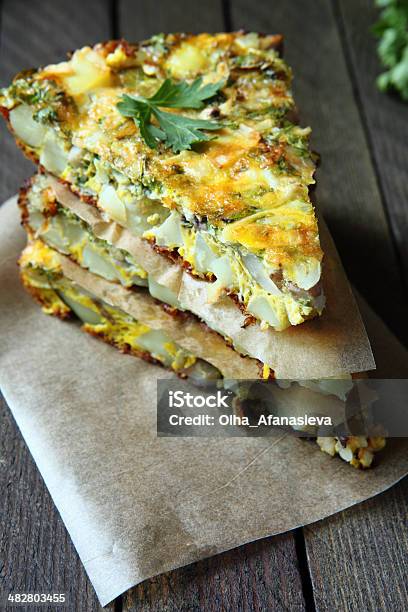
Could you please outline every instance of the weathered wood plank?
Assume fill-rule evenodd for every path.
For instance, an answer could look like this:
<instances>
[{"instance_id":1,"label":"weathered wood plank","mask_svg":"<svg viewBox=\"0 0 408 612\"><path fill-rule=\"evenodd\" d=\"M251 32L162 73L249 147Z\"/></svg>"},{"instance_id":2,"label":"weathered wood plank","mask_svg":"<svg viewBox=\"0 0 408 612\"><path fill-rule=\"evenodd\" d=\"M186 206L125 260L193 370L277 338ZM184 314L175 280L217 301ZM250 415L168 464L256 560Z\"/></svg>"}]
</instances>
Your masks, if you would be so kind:
<instances>
[{"instance_id":1,"label":"weathered wood plank","mask_svg":"<svg viewBox=\"0 0 408 612\"><path fill-rule=\"evenodd\" d=\"M4 400L0 396L0 522L2 526L0 533L0 597L6 596L10 593L65 593L68 610L102 610L93 589L60 517ZM0 604L0 609L4 610L3 600ZM114 610L113 606L109 606L107 610Z\"/></svg>"},{"instance_id":2,"label":"weathered wood plank","mask_svg":"<svg viewBox=\"0 0 408 612\"><path fill-rule=\"evenodd\" d=\"M285 55L294 70L294 91L303 124L313 126L312 144L322 157L322 163L317 175L316 199L329 224L349 277L374 309L383 317L398 336L408 342L408 325L400 274L377 181L359 111L354 98L353 91L331 2L327 0L317 0L307 3L297 0L257 1L256 10L248 0L235 0L231 4L232 27L283 33L285 37ZM378 289L386 278L387 292Z\"/></svg>"},{"instance_id":3,"label":"weathered wood plank","mask_svg":"<svg viewBox=\"0 0 408 612\"><path fill-rule=\"evenodd\" d=\"M142 40L160 32L189 32L220 31L224 28L222 0L207 0L203 2L192 2L188 0L178 0L172 3L165 0L153 2L149 0L118 0L118 22L120 35L131 41Z\"/></svg>"},{"instance_id":4,"label":"weathered wood plank","mask_svg":"<svg viewBox=\"0 0 408 612\"><path fill-rule=\"evenodd\" d=\"M62 522L3 399L1 404L0 423L0 509L2 528L0 536L0 571L2 592L66 592L70 610L101 610L91 585ZM88 2L56 0L47 3L35 0L28 3L21 0L5 0L2 4L0 35L0 82L5 86L17 72L28 67L41 65L63 59L67 51L86 44L110 37L109 0L92 0ZM23 179L32 173L33 167L16 148L12 138L1 121L0 176L0 202L17 191Z\"/></svg>"},{"instance_id":5,"label":"weathered wood plank","mask_svg":"<svg viewBox=\"0 0 408 612\"><path fill-rule=\"evenodd\" d=\"M396 96L382 94L375 85L376 76L382 71L376 52L376 40L369 31L379 15L372 0L340 0L338 4L340 8L345 46L347 51L354 83L366 120L367 128L381 188L384 194L389 213L391 225L404 271L405 282L408 283L408 244L406 237L408 230L408 183L407 179L408 163L407 145L408 139L408 104L403 102Z\"/></svg>"},{"instance_id":6,"label":"weathered wood plank","mask_svg":"<svg viewBox=\"0 0 408 612\"><path fill-rule=\"evenodd\" d=\"M144 582L136 588L127 593L123 599L123 610L191 611L196 610L273 610L304 610L304 602L293 533L249 545ZM170 3L165 1L152 3L147 0L136 2L129 0L119 0L119 34L130 40L139 40L161 31L221 31L225 28L221 1L213 0L193 5L187 0Z\"/></svg>"},{"instance_id":7,"label":"weathered wood plank","mask_svg":"<svg viewBox=\"0 0 408 612\"><path fill-rule=\"evenodd\" d=\"M408 568L408 478L389 491L371 500L304 529L317 610L339 612L346 610L349 612L360 611L374 612L406 609L408 598L407 572Z\"/></svg>"},{"instance_id":8,"label":"weathered wood plank","mask_svg":"<svg viewBox=\"0 0 408 612\"><path fill-rule=\"evenodd\" d=\"M109 0L89 0L85 2L78 0L54 0L50 2L35 0L28 2L21 0L3 0L2 7L0 33L1 42L0 53L0 86L8 84L15 74L21 70L59 61L65 58L67 52L81 46L110 38ZM8 133L3 121L1 122L0 175L0 203L15 193L24 179L32 173L33 167L16 148L12 138Z\"/></svg>"},{"instance_id":9,"label":"weathered wood plank","mask_svg":"<svg viewBox=\"0 0 408 612\"><path fill-rule=\"evenodd\" d=\"M293 533L279 536L258 541L178 570L165 574L144 582L123 597L123 609L129 612L163 612L196 612L203 611L214 612L236 610L264 611L271 610L275 612L300 611L305 609L302 588L296 556Z\"/></svg>"},{"instance_id":10,"label":"weathered wood plank","mask_svg":"<svg viewBox=\"0 0 408 612\"><path fill-rule=\"evenodd\" d=\"M355 101L336 21L329 2L318 0L312 3L290 2L258 2L256 13L244 0L237 0L231 4L233 28L243 26L248 29L283 32L286 40L286 56L294 69L296 97L304 123L310 123L314 130L314 145L322 155L322 167L318 175L317 198L331 227L349 276L371 304L384 317L399 336L407 340L407 330L404 324L404 296L395 255L374 167L359 108ZM406 482L382 496L304 530L317 610L388 610L405 609L407 600L406 579L408 561ZM355 36L361 46L370 35L354 15L349 19L353 24ZM378 279L387 279L387 296L382 297L378 289ZM355 2L343 2L350 14ZM394 305L386 304L389 299L395 300ZM384 111L382 122L387 122ZM402 158L397 156L400 167Z\"/></svg>"}]
</instances>

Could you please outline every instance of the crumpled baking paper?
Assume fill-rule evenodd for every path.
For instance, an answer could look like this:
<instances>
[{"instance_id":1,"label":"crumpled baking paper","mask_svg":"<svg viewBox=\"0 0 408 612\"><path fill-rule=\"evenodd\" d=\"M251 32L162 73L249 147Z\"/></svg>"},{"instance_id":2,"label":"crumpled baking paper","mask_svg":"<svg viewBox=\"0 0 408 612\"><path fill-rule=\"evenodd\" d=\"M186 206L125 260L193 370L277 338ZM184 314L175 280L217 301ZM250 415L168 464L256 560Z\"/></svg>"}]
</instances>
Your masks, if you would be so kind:
<instances>
[{"instance_id":1,"label":"crumpled baking paper","mask_svg":"<svg viewBox=\"0 0 408 612\"><path fill-rule=\"evenodd\" d=\"M117 351L82 332L76 324L63 322L45 315L24 291L19 282L16 261L25 241L14 202L9 201L0 211L0 331L1 335L0 386L75 545L102 605L144 579L251 541L313 522L384 491L408 472L408 440L389 441L376 467L366 472L355 470L339 459L333 459L322 453L314 443L282 433L282 437L225 439L156 438L156 378L173 376L163 370ZM379 346L388 364L391 357L398 376L407 376L408 355L374 315L368 313L369 334L375 350Z\"/></svg>"}]
</instances>

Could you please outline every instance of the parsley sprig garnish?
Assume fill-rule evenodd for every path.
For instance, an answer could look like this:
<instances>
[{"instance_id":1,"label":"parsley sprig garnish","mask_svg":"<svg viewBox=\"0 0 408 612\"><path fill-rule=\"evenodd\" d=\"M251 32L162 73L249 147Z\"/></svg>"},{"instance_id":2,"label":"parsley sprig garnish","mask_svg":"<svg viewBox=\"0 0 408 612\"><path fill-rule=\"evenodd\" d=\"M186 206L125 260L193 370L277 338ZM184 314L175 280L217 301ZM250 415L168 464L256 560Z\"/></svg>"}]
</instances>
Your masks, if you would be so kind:
<instances>
[{"instance_id":1,"label":"parsley sprig garnish","mask_svg":"<svg viewBox=\"0 0 408 612\"><path fill-rule=\"evenodd\" d=\"M148 146L153 149L157 148L159 142L170 148L176 153L186 149L190 149L192 144L210 140L211 136L201 130L213 131L221 129L222 125L216 122L193 118L160 110L160 107L182 109L201 109L205 106L204 101L214 96L223 85L223 82L202 84L202 78L198 78L190 84L184 82L174 83L170 79L166 79L154 95L149 98L124 94L117 106L120 113L125 116L133 118L140 130L140 134ZM151 122L152 116L156 118L158 126Z\"/></svg>"},{"instance_id":2,"label":"parsley sprig garnish","mask_svg":"<svg viewBox=\"0 0 408 612\"><path fill-rule=\"evenodd\" d=\"M408 102L408 4L407 0L376 0L376 4L381 8L380 18L373 28L375 35L380 39L378 47L378 53L381 61L387 70L378 76L377 82L378 86L382 91L393 90L399 93L404 100Z\"/></svg>"}]
</instances>

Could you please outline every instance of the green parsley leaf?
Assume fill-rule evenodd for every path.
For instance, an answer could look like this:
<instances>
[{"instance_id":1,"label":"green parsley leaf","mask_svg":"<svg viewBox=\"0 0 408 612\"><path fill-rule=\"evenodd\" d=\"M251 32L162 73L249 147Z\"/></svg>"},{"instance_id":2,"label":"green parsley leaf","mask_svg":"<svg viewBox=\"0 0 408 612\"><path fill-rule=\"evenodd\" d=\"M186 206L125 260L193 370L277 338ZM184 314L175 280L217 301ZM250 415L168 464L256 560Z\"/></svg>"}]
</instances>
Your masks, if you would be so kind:
<instances>
[{"instance_id":1,"label":"green parsley leaf","mask_svg":"<svg viewBox=\"0 0 408 612\"><path fill-rule=\"evenodd\" d=\"M118 109L122 115L133 118L135 122L138 126L142 137L148 146L153 149L157 148L158 140L165 140L165 133L157 127L150 123L152 108L139 100L126 95L125 94L117 105Z\"/></svg>"},{"instance_id":2,"label":"green parsley leaf","mask_svg":"<svg viewBox=\"0 0 408 612\"><path fill-rule=\"evenodd\" d=\"M150 111L149 112L149 116L150 118L151 110L147 104L147 106L139 99L130 96L125 93L117 104L117 108L122 115L126 117L130 117L134 118L136 114L142 113L146 110Z\"/></svg>"},{"instance_id":3,"label":"green parsley leaf","mask_svg":"<svg viewBox=\"0 0 408 612\"><path fill-rule=\"evenodd\" d=\"M381 61L387 70L378 77L377 82L378 87L383 91L390 90L394 90L398 92L404 100L408 100L408 0L377 0L376 4L382 9L379 20L373 28L374 34L379 38L378 53Z\"/></svg>"},{"instance_id":4,"label":"green parsley leaf","mask_svg":"<svg viewBox=\"0 0 408 612\"><path fill-rule=\"evenodd\" d=\"M215 83L210 83L206 85L202 86L202 77L196 79L193 83L189 84L185 82L173 83L170 79L166 79L156 93L152 97L148 98L149 104L170 108L188 108L199 109L204 107L204 101L214 96L223 85L222 81Z\"/></svg>"},{"instance_id":5,"label":"green parsley leaf","mask_svg":"<svg viewBox=\"0 0 408 612\"><path fill-rule=\"evenodd\" d=\"M218 123L184 116L159 110L159 107L174 108L187 108L200 109L204 107L204 101L214 96L222 86L222 82L212 84L202 85L202 78L197 78L193 83L189 84L185 82L173 83L170 79L166 79L154 95L149 98L131 96L124 94L117 106L120 113L124 116L133 118L140 130L141 136L149 147L153 149L157 148L159 142L163 142L167 147L171 147L174 152L178 153L183 150L190 149L192 144L207 141L212 138L200 130L207 130L211 131L220 129L222 125ZM157 120L159 127L151 123L152 114Z\"/></svg>"},{"instance_id":6,"label":"green parsley leaf","mask_svg":"<svg viewBox=\"0 0 408 612\"><path fill-rule=\"evenodd\" d=\"M200 131L201 129L210 130L219 130L221 126L217 123L183 116L154 109L153 113L165 135L165 138L160 138L167 146L172 148L175 153L179 153L183 150L190 149L192 144L207 141L212 139L210 136Z\"/></svg>"}]
</instances>

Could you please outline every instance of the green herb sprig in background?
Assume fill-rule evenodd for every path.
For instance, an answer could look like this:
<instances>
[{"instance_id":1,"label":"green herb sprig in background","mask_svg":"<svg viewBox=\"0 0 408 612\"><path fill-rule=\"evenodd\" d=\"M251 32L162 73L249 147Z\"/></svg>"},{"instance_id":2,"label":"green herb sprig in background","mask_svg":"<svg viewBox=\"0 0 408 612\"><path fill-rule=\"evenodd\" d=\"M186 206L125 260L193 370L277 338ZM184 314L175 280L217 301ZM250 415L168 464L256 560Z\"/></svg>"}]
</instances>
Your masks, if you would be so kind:
<instances>
[{"instance_id":1,"label":"green herb sprig in background","mask_svg":"<svg viewBox=\"0 0 408 612\"><path fill-rule=\"evenodd\" d=\"M378 46L378 53L383 65L388 69L378 77L377 84L380 90L384 91L393 90L397 91L404 100L408 102L408 0L376 0L376 5L383 9L380 14L380 18L373 28L373 32L380 40Z\"/></svg>"},{"instance_id":2,"label":"green herb sprig in background","mask_svg":"<svg viewBox=\"0 0 408 612\"><path fill-rule=\"evenodd\" d=\"M211 136L201 130L213 131L221 129L222 125L216 122L193 118L160 110L160 107L182 109L200 109L205 107L204 101L214 96L223 85L223 82L203 85L201 77L189 84L185 82L173 83L170 79L166 79L154 95L149 98L124 94L117 106L120 113L125 116L133 118L140 130L141 136L150 148L156 149L159 142L163 142L165 146L171 148L176 154L186 149L190 149L192 144L210 140ZM157 119L158 126L151 122L152 115Z\"/></svg>"}]
</instances>

